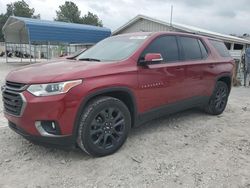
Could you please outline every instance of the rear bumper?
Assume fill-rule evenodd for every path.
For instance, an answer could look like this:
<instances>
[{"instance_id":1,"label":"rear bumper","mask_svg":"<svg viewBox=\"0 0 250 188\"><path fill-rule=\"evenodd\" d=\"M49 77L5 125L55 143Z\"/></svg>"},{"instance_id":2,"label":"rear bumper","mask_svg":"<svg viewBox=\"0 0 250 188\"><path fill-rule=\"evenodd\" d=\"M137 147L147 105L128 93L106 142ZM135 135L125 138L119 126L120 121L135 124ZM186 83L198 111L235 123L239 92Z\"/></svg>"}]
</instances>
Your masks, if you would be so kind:
<instances>
[{"instance_id":1,"label":"rear bumper","mask_svg":"<svg viewBox=\"0 0 250 188\"><path fill-rule=\"evenodd\" d=\"M75 140L73 136L67 136L53 137L35 136L30 134L15 124L9 121L8 124L10 128L18 134L22 136L26 139L36 144L47 146L62 148L75 148Z\"/></svg>"}]
</instances>

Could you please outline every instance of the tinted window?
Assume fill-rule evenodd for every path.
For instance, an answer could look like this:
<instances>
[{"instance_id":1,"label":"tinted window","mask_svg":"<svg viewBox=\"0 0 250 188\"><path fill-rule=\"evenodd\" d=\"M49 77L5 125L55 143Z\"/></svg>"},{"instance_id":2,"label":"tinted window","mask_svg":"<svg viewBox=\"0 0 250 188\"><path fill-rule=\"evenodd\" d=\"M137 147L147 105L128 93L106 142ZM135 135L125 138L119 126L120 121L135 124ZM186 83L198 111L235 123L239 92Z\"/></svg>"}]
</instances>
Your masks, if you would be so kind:
<instances>
[{"instance_id":1,"label":"tinted window","mask_svg":"<svg viewBox=\"0 0 250 188\"><path fill-rule=\"evenodd\" d=\"M230 57L230 55L224 43L219 41L211 40L210 41L211 43L222 57Z\"/></svg>"},{"instance_id":2,"label":"tinted window","mask_svg":"<svg viewBox=\"0 0 250 188\"><path fill-rule=\"evenodd\" d=\"M207 51L203 43L199 40L198 41L200 46L201 52L203 58L206 58L208 55Z\"/></svg>"},{"instance_id":3,"label":"tinted window","mask_svg":"<svg viewBox=\"0 0 250 188\"><path fill-rule=\"evenodd\" d=\"M180 41L182 45L183 52L185 60L191 60L202 59L201 49L199 44L198 39L193 38L189 37L180 37Z\"/></svg>"},{"instance_id":4,"label":"tinted window","mask_svg":"<svg viewBox=\"0 0 250 188\"><path fill-rule=\"evenodd\" d=\"M178 48L176 38L175 36L164 36L156 39L151 43L149 45L144 51L142 54L142 58L143 57L148 53L159 53L162 55L164 62L171 62L176 61L179 59Z\"/></svg>"}]
</instances>

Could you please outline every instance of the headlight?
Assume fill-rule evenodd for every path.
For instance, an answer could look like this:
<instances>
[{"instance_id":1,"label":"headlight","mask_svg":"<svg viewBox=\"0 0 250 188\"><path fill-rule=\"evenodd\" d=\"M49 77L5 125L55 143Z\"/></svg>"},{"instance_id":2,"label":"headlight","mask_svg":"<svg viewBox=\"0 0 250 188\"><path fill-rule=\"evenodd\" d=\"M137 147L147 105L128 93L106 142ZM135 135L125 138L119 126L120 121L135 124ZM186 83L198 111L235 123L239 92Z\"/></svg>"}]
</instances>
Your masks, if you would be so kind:
<instances>
[{"instance_id":1,"label":"headlight","mask_svg":"<svg viewBox=\"0 0 250 188\"><path fill-rule=\"evenodd\" d=\"M82 83L82 80L73 80L75 81L70 81L55 83L42 84L38 84L30 85L27 90L32 94L36 96L46 96L55 95L59 94L66 93L72 88Z\"/></svg>"}]
</instances>

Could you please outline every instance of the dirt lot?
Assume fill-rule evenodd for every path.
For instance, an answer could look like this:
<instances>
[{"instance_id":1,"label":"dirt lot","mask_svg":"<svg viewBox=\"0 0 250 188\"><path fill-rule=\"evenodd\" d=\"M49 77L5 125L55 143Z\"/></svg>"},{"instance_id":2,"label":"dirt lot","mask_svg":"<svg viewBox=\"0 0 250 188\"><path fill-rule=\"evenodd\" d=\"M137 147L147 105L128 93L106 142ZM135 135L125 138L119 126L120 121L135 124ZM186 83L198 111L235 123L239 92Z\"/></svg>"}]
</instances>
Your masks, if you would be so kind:
<instances>
[{"instance_id":1,"label":"dirt lot","mask_svg":"<svg viewBox=\"0 0 250 188\"><path fill-rule=\"evenodd\" d=\"M91 187L210 187L229 187L250 188L250 88L233 88L228 105L224 113L218 116L210 116L198 110L190 110L156 120L150 122L138 128L132 130L130 136L125 144L118 152L111 156L100 158L92 158L88 156L80 151L66 151L34 145L30 143L12 131L7 127L7 123L2 114L2 102L0 112L0 187ZM0 82L3 83L5 74L12 69L17 67L17 65L6 65L0 64Z\"/></svg>"}]
</instances>

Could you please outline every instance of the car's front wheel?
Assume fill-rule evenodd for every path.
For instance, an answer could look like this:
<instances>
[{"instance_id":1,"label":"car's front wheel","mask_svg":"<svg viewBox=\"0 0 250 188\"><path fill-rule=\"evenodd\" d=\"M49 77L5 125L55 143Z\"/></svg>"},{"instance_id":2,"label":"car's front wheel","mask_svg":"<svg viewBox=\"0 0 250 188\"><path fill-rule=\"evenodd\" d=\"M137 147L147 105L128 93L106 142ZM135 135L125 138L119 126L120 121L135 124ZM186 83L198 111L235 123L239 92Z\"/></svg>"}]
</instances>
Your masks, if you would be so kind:
<instances>
[{"instance_id":1,"label":"car's front wheel","mask_svg":"<svg viewBox=\"0 0 250 188\"><path fill-rule=\"evenodd\" d=\"M205 109L206 112L213 115L218 115L222 113L224 111L227 104L229 93L229 89L226 83L221 81L218 81L216 84L215 89L211 97L210 98L209 102Z\"/></svg>"},{"instance_id":2,"label":"car's front wheel","mask_svg":"<svg viewBox=\"0 0 250 188\"><path fill-rule=\"evenodd\" d=\"M89 154L93 156L103 156L111 154L118 150L122 146L126 139L128 135L131 125L131 118L130 113L126 105L121 101L115 98L111 97L100 97L91 101L83 111L82 114L81 119L79 123L78 136L77 142L80 148Z\"/></svg>"}]
</instances>

